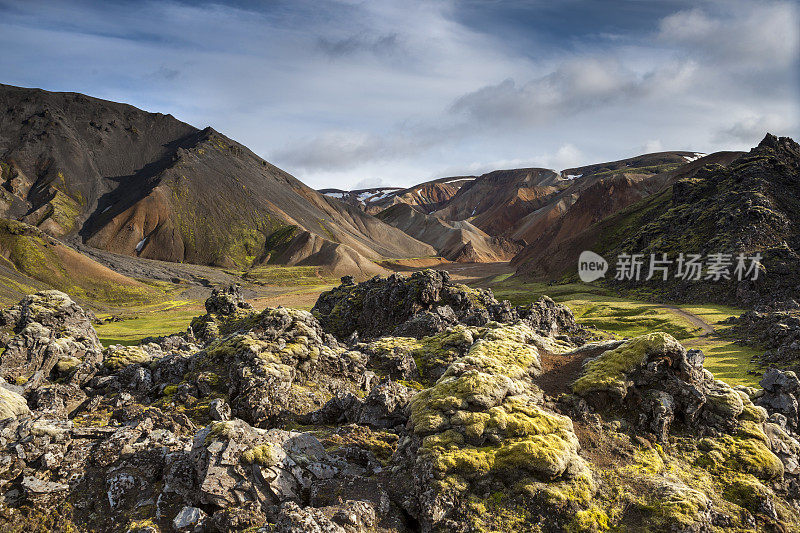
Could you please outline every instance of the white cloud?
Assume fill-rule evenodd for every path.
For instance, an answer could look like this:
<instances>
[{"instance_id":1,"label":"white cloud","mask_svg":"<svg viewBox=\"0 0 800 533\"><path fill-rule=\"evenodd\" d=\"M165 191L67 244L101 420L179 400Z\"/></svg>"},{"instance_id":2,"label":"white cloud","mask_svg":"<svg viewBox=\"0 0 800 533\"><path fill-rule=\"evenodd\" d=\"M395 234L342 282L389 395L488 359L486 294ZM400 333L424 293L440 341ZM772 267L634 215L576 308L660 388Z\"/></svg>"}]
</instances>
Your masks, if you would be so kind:
<instances>
[{"instance_id":1,"label":"white cloud","mask_svg":"<svg viewBox=\"0 0 800 533\"><path fill-rule=\"evenodd\" d=\"M791 117L772 114L762 115L754 113L747 113L742 116L733 120L729 125L722 127L717 133L715 137L721 143L730 142L751 146L759 142L767 132L782 136L799 125L793 121Z\"/></svg>"},{"instance_id":2,"label":"white cloud","mask_svg":"<svg viewBox=\"0 0 800 533\"><path fill-rule=\"evenodd\" d=\"M484 31L485 24L465 22L459 0L277 1L242 10L221 4L149 1L137 4L47 0L34 3L0 1L0 68L4 83L83 92L174 115L197 126L211 125L313 186L349 188L361 180L407 185L435 176L522 166L561 168L625 157L656 146L653 139L660 141L659 149L709 152L721 149L740 149L758 141L767 130L784 135L800 135L798 8L793 1L708 0L693 9L677 11L662 19L642 18L640 32L603 31L561 39L529 28L531 47L509 46L509 34ZM581 19L580 9L563 10L567 18ZM608 9L626 9L624 2Z\"/></svg>"},{"instance_id":3,"label":"white cloud","mask_svg":"<svg viewBox=\"0 0 800 533\"><path fill-rule=\"evenodd\" d=\"M797 5L793 2L774 2L730 0L722 4L724 13L713 15L702 7L678 12L661 20L659 37L663 42L684 46L694 54L716 62L722 60L734 65L760 69L766 69L788 65L797 60L800 49L800 16Z\"/></svg>"},{"instance_id":4,"label":"white cloud","mask_svg":"<svg viewBox=\"0 0 800 533\"><path fill-rule=\"evenodd\" d=\"M640 148L642 153L653 153L660 152L664 151L664 147L661 141L657 139L653 139L655 140L650 140L646 141L644 145Z\"/></svg>"}]
</instances>

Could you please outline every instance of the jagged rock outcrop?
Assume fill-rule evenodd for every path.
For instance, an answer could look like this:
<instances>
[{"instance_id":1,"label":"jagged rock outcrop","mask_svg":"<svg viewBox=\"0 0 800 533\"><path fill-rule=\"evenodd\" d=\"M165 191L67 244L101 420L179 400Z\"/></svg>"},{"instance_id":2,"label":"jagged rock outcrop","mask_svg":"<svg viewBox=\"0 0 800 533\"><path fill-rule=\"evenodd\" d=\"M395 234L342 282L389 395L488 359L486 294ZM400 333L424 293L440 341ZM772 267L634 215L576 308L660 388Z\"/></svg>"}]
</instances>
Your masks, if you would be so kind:
<instances>
[{"instance_id":1,"label":"jagged rock outcrop","mask_svg":"<svg viewBox=\"0 0 800 533\"><path fill-rule=\"evenodd\" d=\"M704 354L699 350L687 350L669 334L653 333L632 339L585 362L583 373L572 385L574 392L586 398L589 403L601 409L612 407L626 407L634 412L642 429L651 434L660 442L665 442L673 425L678 422L691 426L702 434L716 435L736 429L742 421L763 418L754 407L746 392L734 389L724 382L714 379L712 374L703 368Z\"/></svg>"},{"instance_id":2,"label":"jagged rock outcrop","mask_svg":"<svg viewBox=\"0 0 800 533\"><path fill-rule=\"evenodd\" d=\"M790 368L796 371L800 371L800 324L800 313L796 310L790 311L763 310L763 312L755 311L748 311L737 317L728 319L728 323L732 324L731 331L733 335L747 344L766 349L759 357L759 363L768 366L776 366L782 368Z\"/></svg>"},{"instance_id":3,"label":"jagged rock outcrop","mask_svg":"<svg viewBox=\"0 0 800 533\"><path fill-rule=\"evenodd\" d=\"M428 269L403 277L395 274L385 278L376 277L356 285L350 277L344 277L340 286L322 294L312 310L324 329L342 340L350 338L355 332L359 338L369 339L387 335L418 337L435 334L459 323L472 326L483 326L489 321L512 322L521 319L532 324L537 328L546 327L553 332L567 332L579 329L568 309L548 299L529 306L513 307L507 302L497 302L490 290L473 288L452 282L448 272Z\"/></svg>"},{"instance_id":4,"label":"jagged rock outcrop","mask_svg":"<svg viewBox=\"0 0 800 533\"><path fill-rule=\"evenodd\" d=\"M800 410L798 401L800 400L800 380L793 371L783 371L773 368L767 370L760 381L763 391L759 391L755 397L755 403L765 408L771 413L779 413L784 424L796 432L800 425Z\"/></svg>"},{"instance_id":5,"label":"jagged rock outcrop","mask_svg":"<svg viewBox=\"0 0 800 533\"><path fill-rule=\"evenodd\" d=\"M232 285L226 288L214 288L211 295L205 302L205 307L208 313L220 315L234 315L240 310L247 310L252 309L252 306L244 300L239 285Z\"/></svg>"},{"instance_id":6,"label":"jagged rock outcrop","mask_svg":"<svg viewBox=\"0 0 800 533\"><path fill-rule=\"evenodd\" d=\"M30 295L18 304L0 314L0 328L6 329L8 338L0 355L0 376L4 379L32 389L38 386L54 372L78 384L86 382L93 374L102 357L102 347L91 324L91 317L67 295L59 291L49 290Z\"/></svg>"},{"instance_id":7,"label":"jagged rock outcrop","mask_svg":"<svg viewBox=\"0 0 800 533\"><path fill-rule=\"evenodd\" d=\"M704 371L702 352L686 349L668 334L656 333L622 341L584 342L569 310L546 299L525 307L512 307L480 292L483 306L451 307L447 324L433 334L380 336L345 346L310 312L283 308L247 309L233 290L214 293L202 322L213 325L200 340L189 332L105 349L88 380L75 380L66 372L44 374L36 388L0 382L0 485L4 496L0 530L79 529L158 533L169 531L335 531L339 532L518 531L535 525L544 531L601 531L623 526L643 531L790 530L800 525L800 444L796 437L798 380L793 374L773 371L764 376L763 389L732 388ZM415 277L372 281L359 285L345 279L344 289L369 296L412 322L446 294L469 294L434 272ZM36 307L32 296L5 316L37 317L35 324L60 332L85 326L87 339L94 333L77 305ZM588 358L569 394L553 394L545 383L555 361ZM347 315L361 321L363 311L354 305ZM407 333L387 323L381 330Z\"/></svg>"}]
</instances>

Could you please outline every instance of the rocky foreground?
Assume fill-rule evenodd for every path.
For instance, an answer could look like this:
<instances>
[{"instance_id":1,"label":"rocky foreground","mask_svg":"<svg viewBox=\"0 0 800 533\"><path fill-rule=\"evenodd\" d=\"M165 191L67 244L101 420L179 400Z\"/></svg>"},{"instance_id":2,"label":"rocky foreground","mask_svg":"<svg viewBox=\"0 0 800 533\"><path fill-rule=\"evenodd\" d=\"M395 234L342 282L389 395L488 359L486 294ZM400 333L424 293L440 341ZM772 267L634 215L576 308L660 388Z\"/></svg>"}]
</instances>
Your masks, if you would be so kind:
<instances>
[{"instance_id":1,"label":"rocky foreground","mask_svg":"<svg viewBox=\"0 0 800 533\"><path fill-rule=\"evenodd\" d=\"M388 531L797 531L800 526L800 444L797 439L800 381L793 373L769 370L762 381L763 389L732 388L703 368L703 355L658 332L623 341L593 342L565 307L546 299L522 308L495 301L491 293L452 283L445 272L426 271L356 284L350 278L320 298L312 312L281 308L253 312L235 288L216 290L187 332L135 346L101 347L88 314L63 293L49 290L29 296L0 316L0 470L0 531L318 531L323 532Z\"/></svg>"}]
</instances>

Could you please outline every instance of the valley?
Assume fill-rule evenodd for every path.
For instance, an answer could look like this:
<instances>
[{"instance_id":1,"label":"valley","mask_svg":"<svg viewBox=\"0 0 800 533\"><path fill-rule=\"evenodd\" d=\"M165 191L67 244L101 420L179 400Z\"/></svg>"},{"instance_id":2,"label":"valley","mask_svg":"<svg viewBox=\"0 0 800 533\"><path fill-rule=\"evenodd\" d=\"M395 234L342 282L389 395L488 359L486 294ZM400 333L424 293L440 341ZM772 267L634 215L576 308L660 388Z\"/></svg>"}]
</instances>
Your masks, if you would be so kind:
<instances>
[{"instance_id":1,"label":"valley","mask_svg":"<svg viewBox=\"0 0 800 533\"><path fill-rule=\"evenodd\" d=\"M0 85L0 531L224 532L228 531L425 533L442 531L623 532L797 531L800 527L800 246L800 147L793 139L766 134L749 152L662 151L559 170L529 167L419 180L417 185L315 190L211 127L197 128L172 117L86 96ZM593 252L591 277L584 277L578 257Z\"/></svg>"},{"instance_id":2,"label":"valley","mask_svg":"<svg viewBox=\"0 0 800 533\"><path fill-rule=\"evenodd\" d=\"M473 287L490 289L498 299L508 300L515 305L528 305L545 295L571 309L579 324L597 329L603 338L630 338L655 330L668 332L687 347L702 349L706 354L705 366L717 377L733 385L756 386L761 372L751 360L759 354L758 350L741 344L724 331L729 327L721 322L731 317L739 317L745 310L714 304L660 304L614 294L614 291L580 283L556 285L512 279L513 267L507 262L493 263L452 263L433 267L449 272L453 280ZM96 313L101 324L94 326L103 345L118 344L137 344L148 337L165 336L185 330L196 315L201 314L203 301L211 291L197 288L179 294L176 300L168 300L147 306L120 307ZM221 270L226 282L240 284L243 294L256 310L280 306L311 310L320 294L333 288L340 280L321 275L316 267L287 267L275 266L240 272ZM400 269L406 274L426 267Z\"/></svg>"}]
</instances>

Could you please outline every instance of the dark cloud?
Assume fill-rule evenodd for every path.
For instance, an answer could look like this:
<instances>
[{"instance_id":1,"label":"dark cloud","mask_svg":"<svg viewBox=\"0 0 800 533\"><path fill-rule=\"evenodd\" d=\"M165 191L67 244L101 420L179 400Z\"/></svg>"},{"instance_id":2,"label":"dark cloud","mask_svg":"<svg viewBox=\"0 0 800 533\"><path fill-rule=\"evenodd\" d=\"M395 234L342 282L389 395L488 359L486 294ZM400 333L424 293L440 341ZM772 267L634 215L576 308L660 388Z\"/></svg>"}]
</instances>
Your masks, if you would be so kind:
<instances>
[{"instance_id":1,"label":"dark cloud","mask_svg":"<svg viewBox=\"0 0 800 533\"><path fill-rule=\"evenodd\" d=\"M181 74L180 70L169 68L162 65L159 69L149 75L150 78L155 79L163 80L172 81L178 78Z\"/></svg>"},{"instance_id":2,"label":"dark cloud","mask_svg":"<svg viewBox=\"0 0 800 533\"><path fill-rule=\"evenodd\" d=\"M398 51L399 47L398 35L395 33L369 39L358 36L352 36L341 39L332 39L321 37L317 39L317 47L326 55L333 58L339 58L358 53L368 52L377 55L388 55L393 54Z\"/></svg>"}]
</instances>

